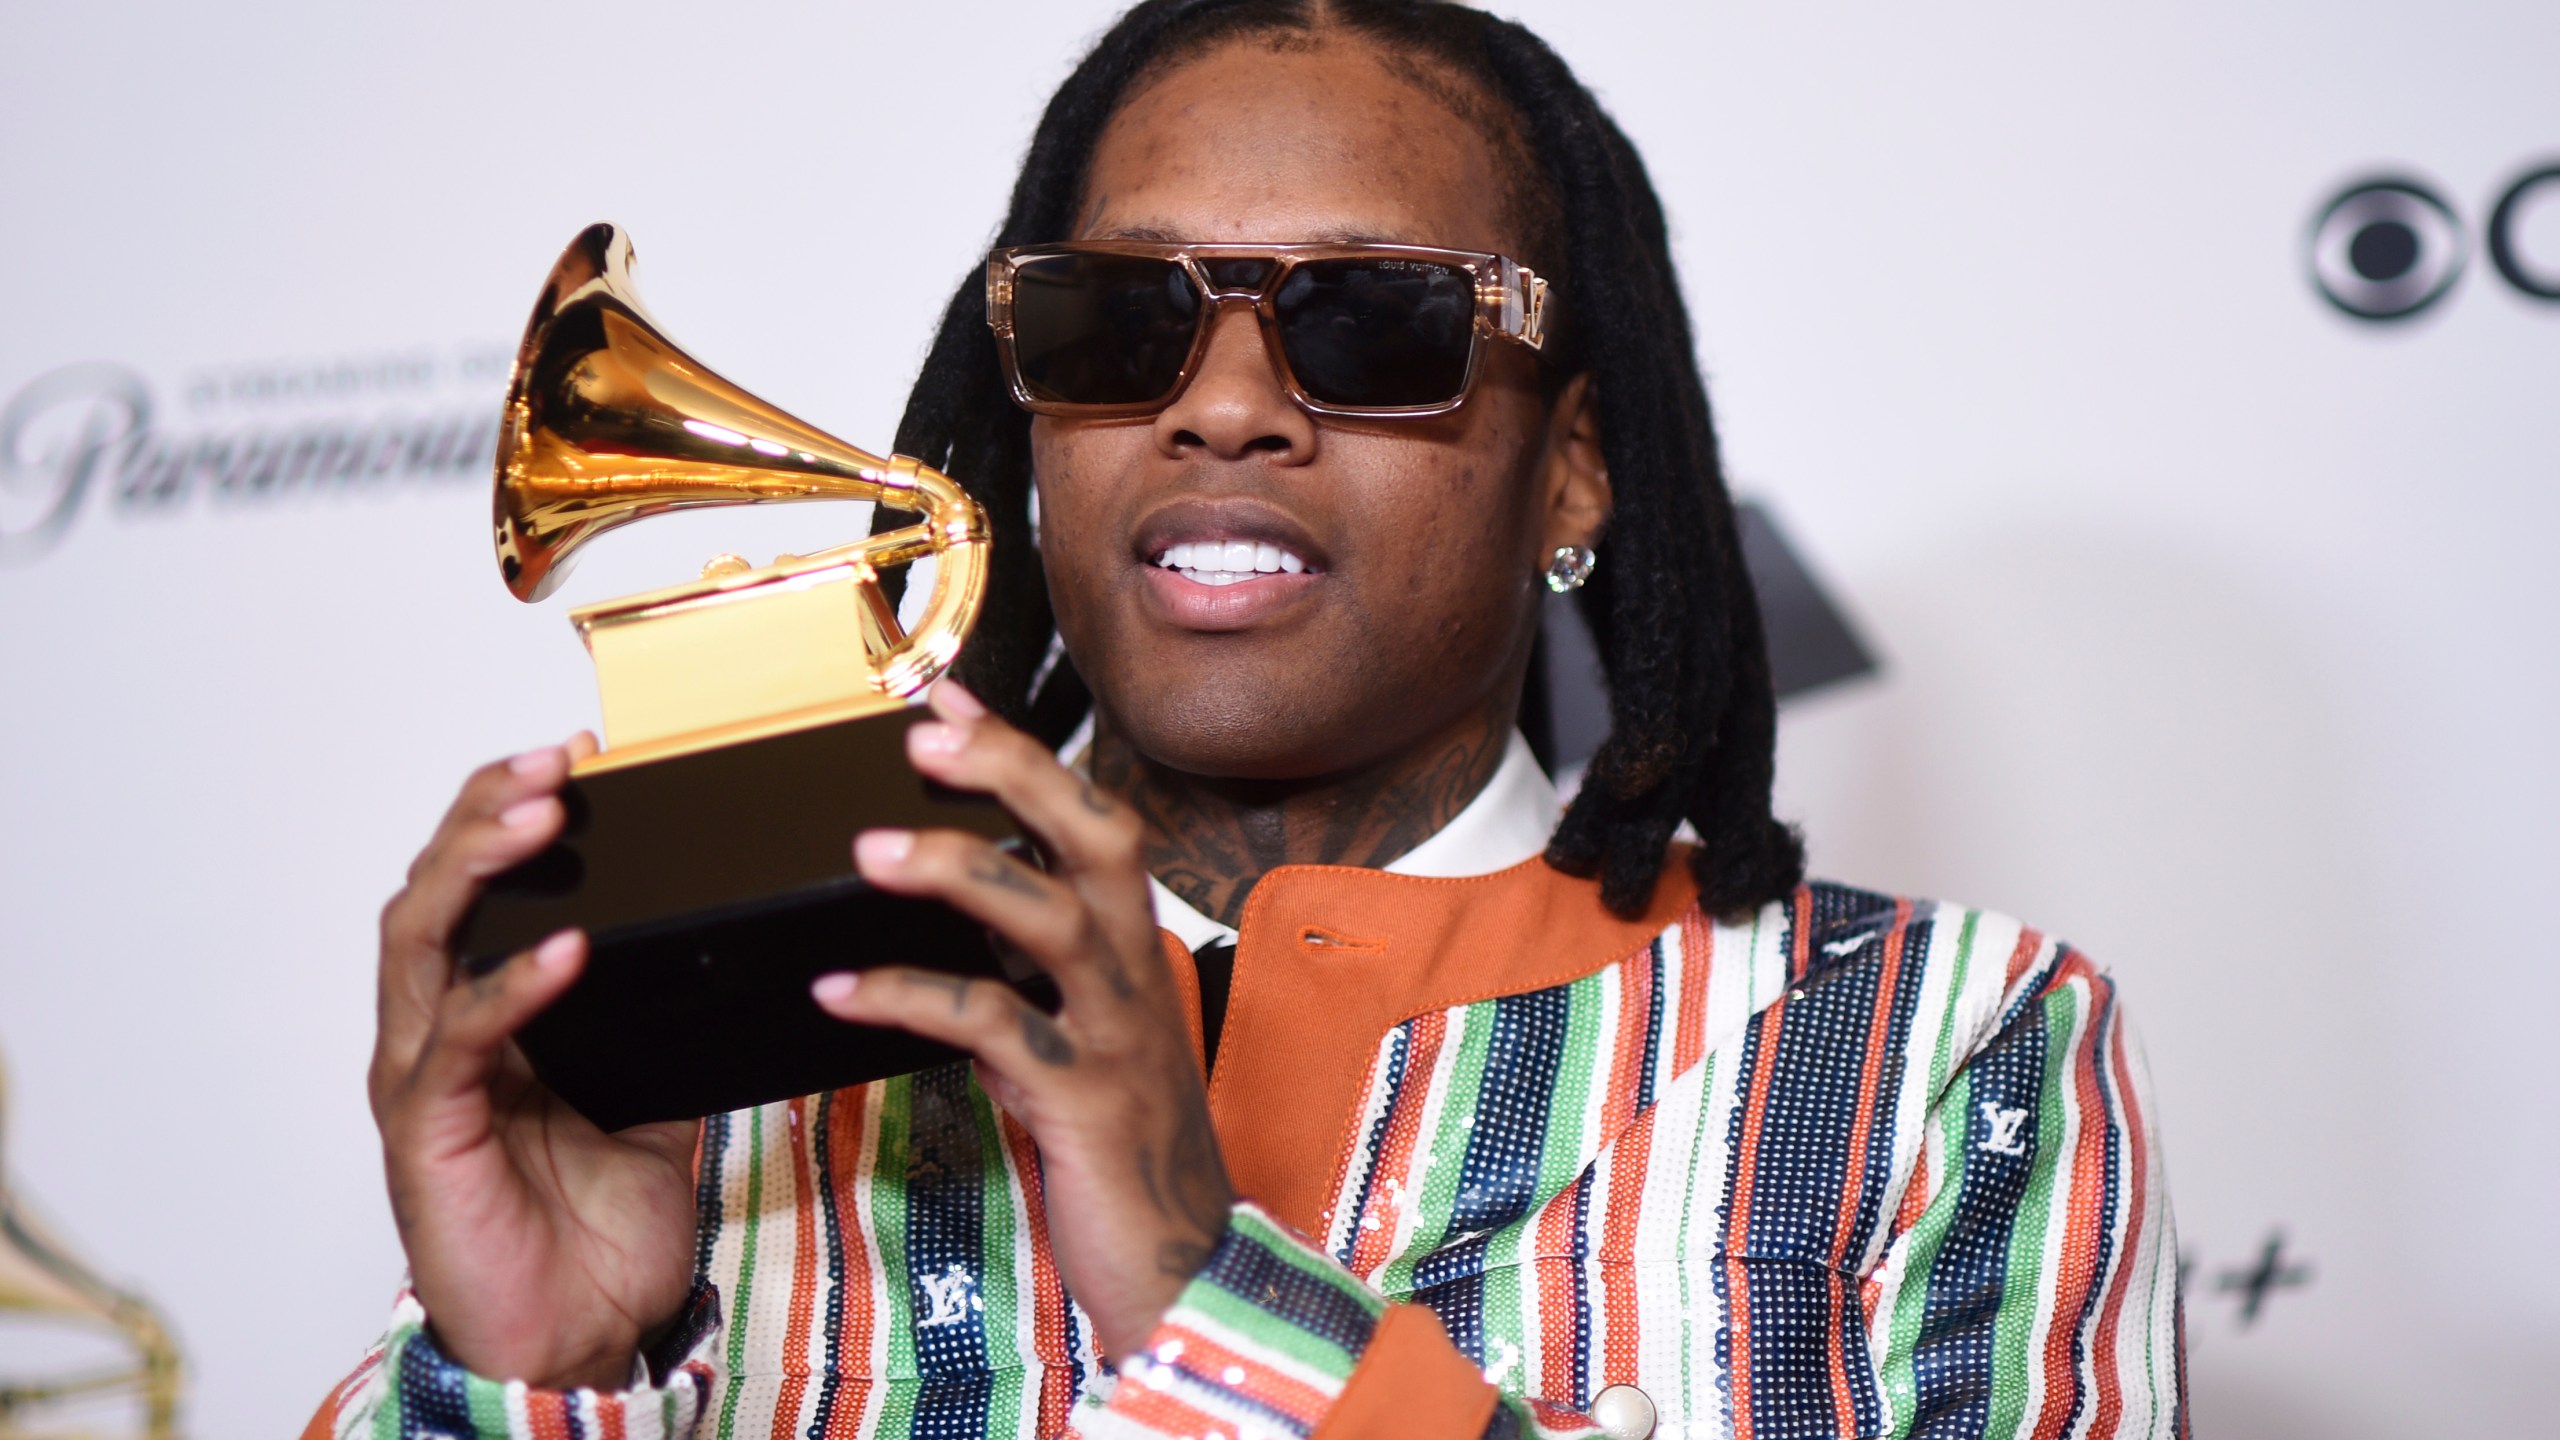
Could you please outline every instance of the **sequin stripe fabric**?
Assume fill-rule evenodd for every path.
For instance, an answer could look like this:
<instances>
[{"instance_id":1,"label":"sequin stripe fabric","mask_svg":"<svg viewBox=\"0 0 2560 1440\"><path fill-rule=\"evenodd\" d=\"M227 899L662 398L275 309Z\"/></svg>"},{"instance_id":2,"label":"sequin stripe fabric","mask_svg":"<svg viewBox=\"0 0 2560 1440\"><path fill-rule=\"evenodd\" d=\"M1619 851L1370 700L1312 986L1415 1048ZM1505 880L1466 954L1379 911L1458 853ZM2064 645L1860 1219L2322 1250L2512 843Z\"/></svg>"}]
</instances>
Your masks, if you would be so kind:
<instances>
[{"instance_id":1,"label":"sequin stripe fabric","mask_svg":"<svg viewBox=\"0 0 2560 1440\"><path fill-rule=\"evenodd\" d=\"M1383 1040L1362 1099L1363 1136L1326 1220L1325 1248L1386 1295L1430 1304L1457 1343L1497 1386L1523 1401L1496 1416L1523 1434L1587 1431L1577 1412L1608 1384L1643 1384L1668 1413L1684 1379L1713 1396L1716 1376L1700 1354L1713 1344L1712 1301L1698 1267L1676 1263L1694 1239L1712 1249L1714 1214L1690 1193L1701 1117L1697 1074L1717 1041L1785 989L1787 916L1770 913L1748 927L1712 927L1691 916L1621 963L1567 986L1414 1018Z\"/></svg>"},{"instance_id":2,"label":"sequin stripe fabric","mask_svg":"<svg viewBox=\"0 0 2560 1440\"><path fill-rule=\"evenodd\" d=\"M1226 1234L1151 1337L1145 1352L1127 1359L1108 1405L1080 1420L1079 1431L1095 1440L1116 1436L1225 1436L1240 1440L1296 1440L1312 1433L1350 1378L1385 1306L1381 1299L1320 1250L1288 1231L1254 1206L1238 1205Z\"/></svg>"},{"instance_id":3,"label":"sequin stripe fabric","mask_svg":"<svg viewBox=\"0 0 2560 1440\"><path fill-rule=\"evenodd\" d=\"M370 1431L372 1418L387 1393L383 1366L390 1336L386 1336L372 1347L358 1364L330 1393L304 1428L301 1440L351 1440ZM395 1331L399 1324L399 1307L395 1305ZM403 1302L411 1298L404 1293Z\"/></svg>"},{"instance_id":4,"label":"sequin stripe fabric","mask_svg":"<svg viewBox=\"0 0 2560 1440\"><path fill-rule=\"evenodd\" d=\"M1095 1367L1089 1326L1059 1285L1040 1208L1036 1157L1026 1135L992 1106L961 1065L726 1116L724 1143L704 1146L704 1188L718 1190L717 1214L705 1205L706 1275L728 1298L729 1327L718 1360L719 1379L701 1433L719 1440L854 1437L1024 1437L1062 1432L1075 1396Z\"/></svg>"},{"instance_id":5,"label":"sequin stripe fabric","mask_svg":"<svg viewBox=\"0 0 2560 1440\"><path fill-rule=\"evenodd\" d=\"M1661 1436L2182 1434L2173 1244L2142 1100L2146 1086L2105 980L2084 957L2001 916L1815 885L1739 926L1684 919L1625 961L1570 985L1413 1018L1385 1037L1373 1058L1322 1242L1335 1261L1389 1297L1426 1303L1492 1382L1530 1403L1498 1423L1565 1435L1604 1387L1636 1385L1655 1407Z\"/></svg>"},{"instance_id":6,"label":"sequin stripe fabric","mask_svg":"<svg viewBox=\"0 0 2560 1440\"><path fill-rule=\"evenodd\" d=\"M2034 987L2020 998L1994 1038L1957 1071L1926 1125L1925 1197L1909 1207L1876 1274L1871 1309L1882 1393L1897 1429L2007 1435L2187 1434L2174 1238L2147 1114L2148 1085L2108 980L2074 951L2046 944Z\"/></svg>"},{"instance_id":7,"label":"sequin stripe fabric","mask_svg":"<svg viewBox=\"0 0 2560 1440\"><path fill-rule=\"evenodd\" d=\"M414 1300L405 1299L388 1341L332 1401L334 1434L477 1436L513 1440L611 1440L665 1436L831 1440L877 1437L1023 1437L1065 1433L1076 1397L1098 1368L1089 1323L1061 1287L1048 1246L1035 1149L1019 1126L996 1111L960 1065L893 1080L707 1119L698 1164L698 1284L717 1327L699 1334L669 1391L679 1395L671 1409L645 1388L609 1398L510 1388L468 1374L432 1350Z\"/></svg>"},{"instance_id":8,"label":"sequin stripe fabric","mask_svg":"<svg viewBox=\"0 0 2560 1440\"><path fill-rule=\"evenodd\" d=\"M695 1360L678 1365L660 1381L617 1392L538 1390L519 1382L500 1383L474 1375L442 1354L425 1328L426 1316L413 1295L404 1292L395 1306L392 1326L375 1355L340 1387L328 1432L340 1440L431 1440L459 1436L507 1437L511 1440L676 1440L693 1435L713 1378L710 1367ZM717 1327L714 1297L699 1293L687 1327L697 1334Z\"/></svg>"}]
</instances>

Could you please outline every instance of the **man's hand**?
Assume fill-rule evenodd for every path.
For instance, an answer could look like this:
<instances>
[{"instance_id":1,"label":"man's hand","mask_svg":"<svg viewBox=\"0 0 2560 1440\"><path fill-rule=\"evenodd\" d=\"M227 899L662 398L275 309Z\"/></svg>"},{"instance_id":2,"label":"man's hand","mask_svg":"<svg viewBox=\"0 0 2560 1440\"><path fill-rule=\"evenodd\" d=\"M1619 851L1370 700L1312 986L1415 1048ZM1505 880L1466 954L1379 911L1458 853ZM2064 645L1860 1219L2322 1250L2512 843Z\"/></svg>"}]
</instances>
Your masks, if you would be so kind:
<instances>
[{"instance_id":1,"label":"man's hand","mask_svg":"<svg viewBox=\"0 0 2560 1440\"><path fill-rule=\"evenodd\" d=\"M477 1374L553 1387L623 1388L643 1339L675 1318L692 1280L694 1123L659 1123L605 1135L537 1082L511 1037L576 979L588 953L583 933L563 931L478 978L461 975L449 951L449 936L487 878L542 850L565 821L557 792L574 757L594 752L592 736L569 743L485 767L472 776L382 915L377 1039L368 1088L383 1142L393 1211L418 1295L446 1354Z\"/></svg>"},{"instance_id":2,"label":"man's hand","mask_svg":"<svg viewBox=\"0 0 2560 1440\"><path fill-rule=\"evenodd\" d=\"M1181 1004L1159 947L1134 811L1068 770L1033 740L989 715L975 698L946 680L932 692L938 723L919 724L906 737L911 761L932 780L993 795L1036 838L1052 863L1045 874L979 837L947 830L864 832L853 847L862 875L884 889L941 899L991 927L1055 978L1065 1003L1053 1020L1000 984L904 967L829 975L814 986L819 1004L841 1019L898 1027L969 1050L989 1096L1024 1125L1039 1145L1051 1238L1062 1280L1091 1316L1107 1353L1126 1357L1142 1343L1224 1231L1233 1195L1215 1139Z\"/></svg>"}]
</instances>

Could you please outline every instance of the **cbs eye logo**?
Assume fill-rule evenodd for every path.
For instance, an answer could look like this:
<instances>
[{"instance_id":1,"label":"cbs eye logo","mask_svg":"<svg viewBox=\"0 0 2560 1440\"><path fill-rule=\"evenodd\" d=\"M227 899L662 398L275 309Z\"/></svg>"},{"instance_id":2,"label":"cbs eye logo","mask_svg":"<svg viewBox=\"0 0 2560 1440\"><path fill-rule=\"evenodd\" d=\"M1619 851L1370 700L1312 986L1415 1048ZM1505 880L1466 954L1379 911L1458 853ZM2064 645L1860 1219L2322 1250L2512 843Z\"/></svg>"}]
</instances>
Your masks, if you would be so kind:
<instances>
[{"instance_id":1,"label":"cbs eye logo","mask_svg":"<svg viewBox=\"0 0 2560 1440\"><path fill-rule=\"evenodd\" d=\"M2356 183L2333 198L2313 221L2308 242L2310 276L2322 296L2339 310L2360 320L2384 322L2406 319L2427 310L2451 291L2464 270L2468 242L2461 219L2430 185L2404 176L2381 176ZM2493 206L2487 228L2487 247L2492 267L2521 295L2544 302L2560 302L2560 264L2546 258L2538 264L2523 253L2520 239L2529 208L2538 202L2560 207L2560 164L2529 171L2507 187Z\"/></svg>"}]
</instances>

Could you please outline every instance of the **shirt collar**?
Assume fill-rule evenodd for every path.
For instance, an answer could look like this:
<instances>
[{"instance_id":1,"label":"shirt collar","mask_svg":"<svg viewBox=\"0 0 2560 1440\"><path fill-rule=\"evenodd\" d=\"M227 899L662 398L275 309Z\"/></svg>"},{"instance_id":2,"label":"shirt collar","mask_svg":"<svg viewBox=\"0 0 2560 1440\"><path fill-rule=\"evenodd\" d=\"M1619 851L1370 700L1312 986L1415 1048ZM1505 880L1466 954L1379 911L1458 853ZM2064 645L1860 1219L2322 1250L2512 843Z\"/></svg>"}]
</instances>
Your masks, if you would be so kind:
<instances>
[{"instance_id":1,"label":"shirt collar","mask_svg":"<svg viewBox=\"0 0 2560 1440\"><path fill-rule=\"evenodd\" d=\"M1524 738L1514 729L1496 771L1477 795L1438 831L1382 869L1389 873L1440 878L1478 876L1505 869L1544 852L1559 816L1556 790L1533 756ZM1195 952L1207 943L1235 943L1237 931L1205 915L1150 875L1149 881L1157 922Z\"/></svg>"}]
</instances>

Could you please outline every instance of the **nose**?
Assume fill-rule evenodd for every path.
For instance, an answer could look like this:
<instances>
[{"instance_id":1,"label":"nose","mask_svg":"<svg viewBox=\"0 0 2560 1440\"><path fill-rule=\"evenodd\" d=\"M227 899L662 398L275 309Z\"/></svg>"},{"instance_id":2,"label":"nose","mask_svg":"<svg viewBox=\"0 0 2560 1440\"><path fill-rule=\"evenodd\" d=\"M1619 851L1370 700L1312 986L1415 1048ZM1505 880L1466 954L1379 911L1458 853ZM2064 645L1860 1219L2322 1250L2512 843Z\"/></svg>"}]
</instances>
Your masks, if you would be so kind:
<instances>
[{"instance_id":1,"label":"nose","mask_svg":"<svg viewBox=\"0 0 2560 1440\"><path fill-rule=\"evenodd\" d=\"M1268 463L1304 464L1313 458L1317 432L1311 416L1290 398L1248 303L1221 302L1213 318L1206 350L1189 384L1154 421L1154 437L1161 451L1169 456L1204 455L1222 460L1237 460L1259 455Z\"/></svg>"}]
</instances>

